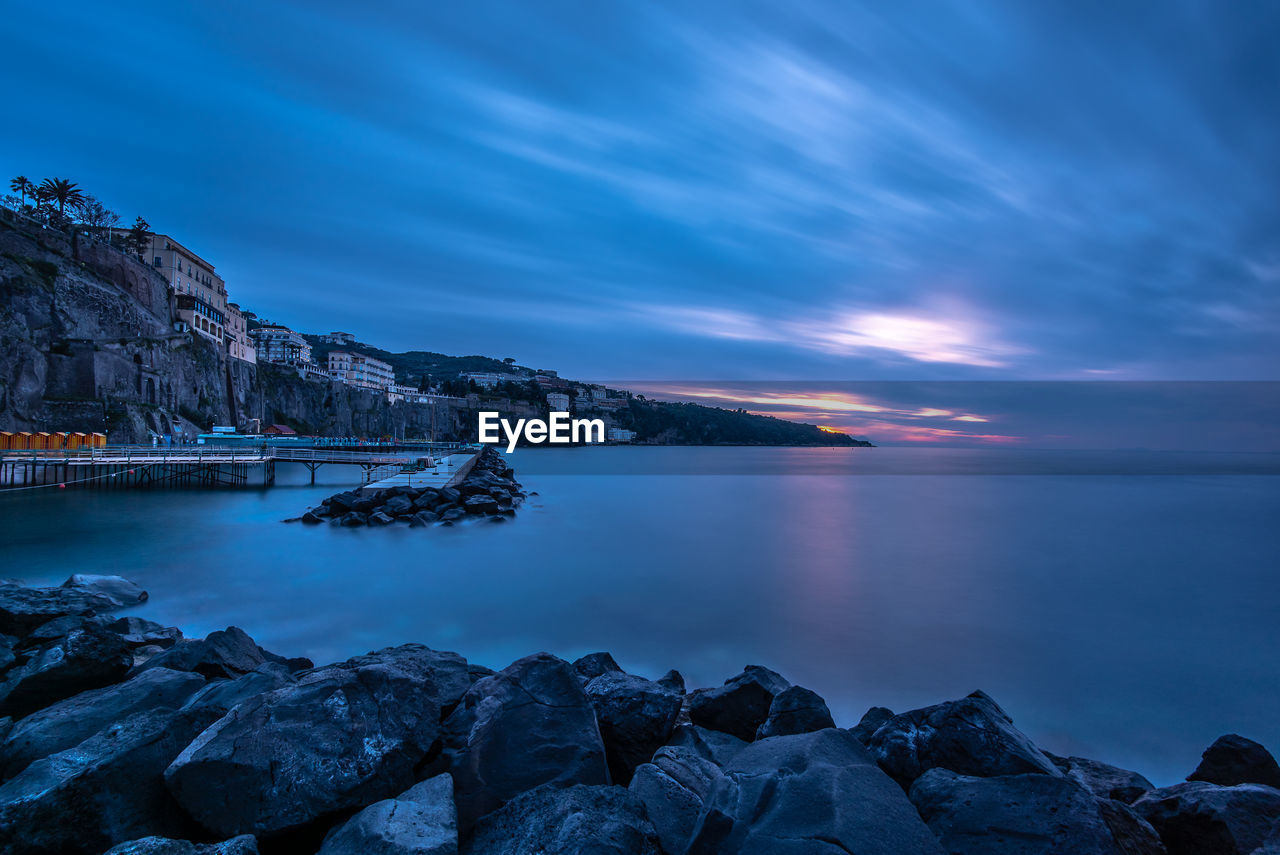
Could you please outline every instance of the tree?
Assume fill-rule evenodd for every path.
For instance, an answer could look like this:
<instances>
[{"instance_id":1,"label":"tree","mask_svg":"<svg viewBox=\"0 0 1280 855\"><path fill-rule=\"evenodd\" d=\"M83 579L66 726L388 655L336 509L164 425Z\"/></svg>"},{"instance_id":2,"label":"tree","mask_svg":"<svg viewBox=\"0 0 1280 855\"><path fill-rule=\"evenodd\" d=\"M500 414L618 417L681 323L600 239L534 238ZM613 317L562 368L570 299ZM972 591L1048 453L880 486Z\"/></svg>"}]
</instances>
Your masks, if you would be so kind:
<instances>
[{"instance_id":1,"label":"tree","mask_svg":"<svg viewBox=\"0 0 1280 855\"><path fill-rule=\"evenodd\" d=\"M514 365L516 361L514 358L509 357L502 359L503 363L510 367Z\"/></svg>"},{"instance_id":2,"label":"tree","mask_svg":"<svg viewBox=\"0 0 1280 855\"><path fill-rule=\"evenodd\" d=\"M107 232L119 223L119 216L114 212L108 209L97 199L86 194L84 202L80 205L81 221L86 228L100 235Z\"/></svg>"},{"instance_id":3,"label":"tree","mask_svg":"<svg viewBox=\"0 0 1280 855\"><path fill-rule=\"evenodd\" d=\"M35 186L29 179L24 176L19 176L11 180L10 185L12 192L19 194L22 207L26 208L26 197L34 192Z\"/></svg>"},{"instance_id":4,"label":"tree","mask_svg":"<svg viewBox=\"0 0 1280 855\"><path fill-rule=\"evenodd\" d=\"M49 200L57 203L59 214L65 217L65 209L69 205L74 209L78 208L85 200L86 196L77 184L66 179L56 178L51 178L43 180L41 187Z\"/></svg>"},{"instance_id":5,"label":"tree","mask_svg":"<svg viewBox=\"0 0 1280 855\"><path fill-rule=\"evenodd\" d=\"M148 246L150 237L149 224L143 217L138 215L125 240L125 247L141 258L144 250Z\"/></svg>"}]
</instances>

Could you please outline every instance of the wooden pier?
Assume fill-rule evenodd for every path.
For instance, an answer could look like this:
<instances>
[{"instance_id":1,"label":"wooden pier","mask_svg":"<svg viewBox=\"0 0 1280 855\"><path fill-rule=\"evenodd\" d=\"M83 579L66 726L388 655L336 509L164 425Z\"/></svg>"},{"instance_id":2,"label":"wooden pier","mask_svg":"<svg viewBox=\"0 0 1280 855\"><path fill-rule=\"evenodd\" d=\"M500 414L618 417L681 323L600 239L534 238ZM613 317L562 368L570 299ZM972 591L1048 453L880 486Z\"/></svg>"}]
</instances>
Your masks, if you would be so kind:
<instances>
[{"instance_id":1,"label":"wooden pier","mask_svg":"<svg viewBox=\"0 0 1280 855\"><path fill-rule=\"evenodd\" d=\"M28 450L0 452L0 490L84 488L115 489L162 487L206 488L274 485L277 463L297 463L306 466L314 483L316 470L324 464L360 467L362 485L391 476L390 469L398 471L425 458L446 472L462 466L464 462L448 463L456 456L454 448L434 449L428 456L420 452L357 451L323 448L281 448L267 445L257 447L184 446L173 448L125 446L55 450Z\"/></svg>"}]
</instances>

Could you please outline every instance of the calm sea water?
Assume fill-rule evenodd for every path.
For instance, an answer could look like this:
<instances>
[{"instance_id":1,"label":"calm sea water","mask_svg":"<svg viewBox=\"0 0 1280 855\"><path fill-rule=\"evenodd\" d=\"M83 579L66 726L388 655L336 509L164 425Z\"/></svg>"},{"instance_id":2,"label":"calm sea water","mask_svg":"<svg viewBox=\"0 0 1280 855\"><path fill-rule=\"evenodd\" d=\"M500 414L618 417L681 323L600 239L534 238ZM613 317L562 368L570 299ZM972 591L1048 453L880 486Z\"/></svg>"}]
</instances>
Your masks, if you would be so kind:
<instances>
[{"instance_id":1,"label":"calm sea water","mask_svg":"<svg viewBox=\"0 0 1280 855\"><path fill-rule=\"evenodd\" d=\"M1004 451L614 448L520 451L511 459L527 489L539 491L513 523L437 529L345 530L280 523L350 483L342 467L321 468L317 486L283 465L273 489L214 492L48 492L0 497L1 574L35 583L57 583L73 572L119 573L141 582L153 597L137 614L182 627L191 637L236 624L272 650L325 662L411 639L458 652L494 668L542 649L568 658L606 648L629 670L652 676L677 667L693 686L717 684L750 662L767 665L824 695L840 725L851 725L872 704L904 710L984 688L1045 748L1127 765L1164 784L1188 774L1205 746L1223 732L1240 732L1280 751L1280 549L1280 477L1274 456L1068 455Z\"/></svg>"}]
</instances>

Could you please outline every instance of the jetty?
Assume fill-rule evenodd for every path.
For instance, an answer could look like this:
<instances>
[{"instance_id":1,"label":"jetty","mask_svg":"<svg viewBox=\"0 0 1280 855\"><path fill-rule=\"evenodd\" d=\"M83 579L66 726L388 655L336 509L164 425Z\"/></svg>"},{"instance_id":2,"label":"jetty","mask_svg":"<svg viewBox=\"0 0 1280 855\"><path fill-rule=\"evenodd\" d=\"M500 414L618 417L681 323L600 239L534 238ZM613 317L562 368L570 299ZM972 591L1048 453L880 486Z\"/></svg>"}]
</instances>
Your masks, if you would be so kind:
<instances>
[{"instance_id":1,"label":"jetty","mask_svg":"<svg viewBox=\"0 0 1280 855\"><path fill-rule=\"evenodd\" d=\"M293 448L264 444L253 446L216 446L206 445L167 447L133 445L92 448L11 450L0 452L0 491L47 488L85 488L118 489L161 487L229 487L274 484L277 463L294 463L306 466L314 484L316 471L321 465L359 466L362 485L376 490L406 482L400 479L412 477L414 486L435 486L435 480L443 478L445 487L466 476L479 450L462 444L435 444L431 447L400 447L359 450L324 447Z\"/></svg>"}]
</instances>

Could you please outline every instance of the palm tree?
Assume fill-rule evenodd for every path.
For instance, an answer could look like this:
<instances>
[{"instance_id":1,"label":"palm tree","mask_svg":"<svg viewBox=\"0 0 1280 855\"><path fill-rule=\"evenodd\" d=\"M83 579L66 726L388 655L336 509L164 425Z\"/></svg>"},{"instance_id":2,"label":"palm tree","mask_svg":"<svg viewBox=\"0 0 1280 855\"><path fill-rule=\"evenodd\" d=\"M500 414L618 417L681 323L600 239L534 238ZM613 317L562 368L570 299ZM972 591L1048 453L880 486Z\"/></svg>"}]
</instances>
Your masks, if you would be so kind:
<instances>
[{"instance_id":1,"label":"palm tree","mask_svg":"<svg viewBox=\"0 0 1280 855\"><path fill-rule=\"evenodd\" d=\"M75 208L80 206L85 200L85 194L75 183L65 179L53 178L44 180L41 185L41 189L45 191L49 199L57 202L59 215L65 215L65 208L68 204Z\"/></svg>"},{"instance_id":2,"label":"palm tree","mask_svg":"<svg viewBox=\"0 0 1280 855\"><path fill-rule=\"evenodd\" d=\"M24 176L19 176L11 180L10 185L11 191L20 195L22 208L26 207L25 197L34 191L35 186L29 179Z\"/></svg>"}]
</instances>

